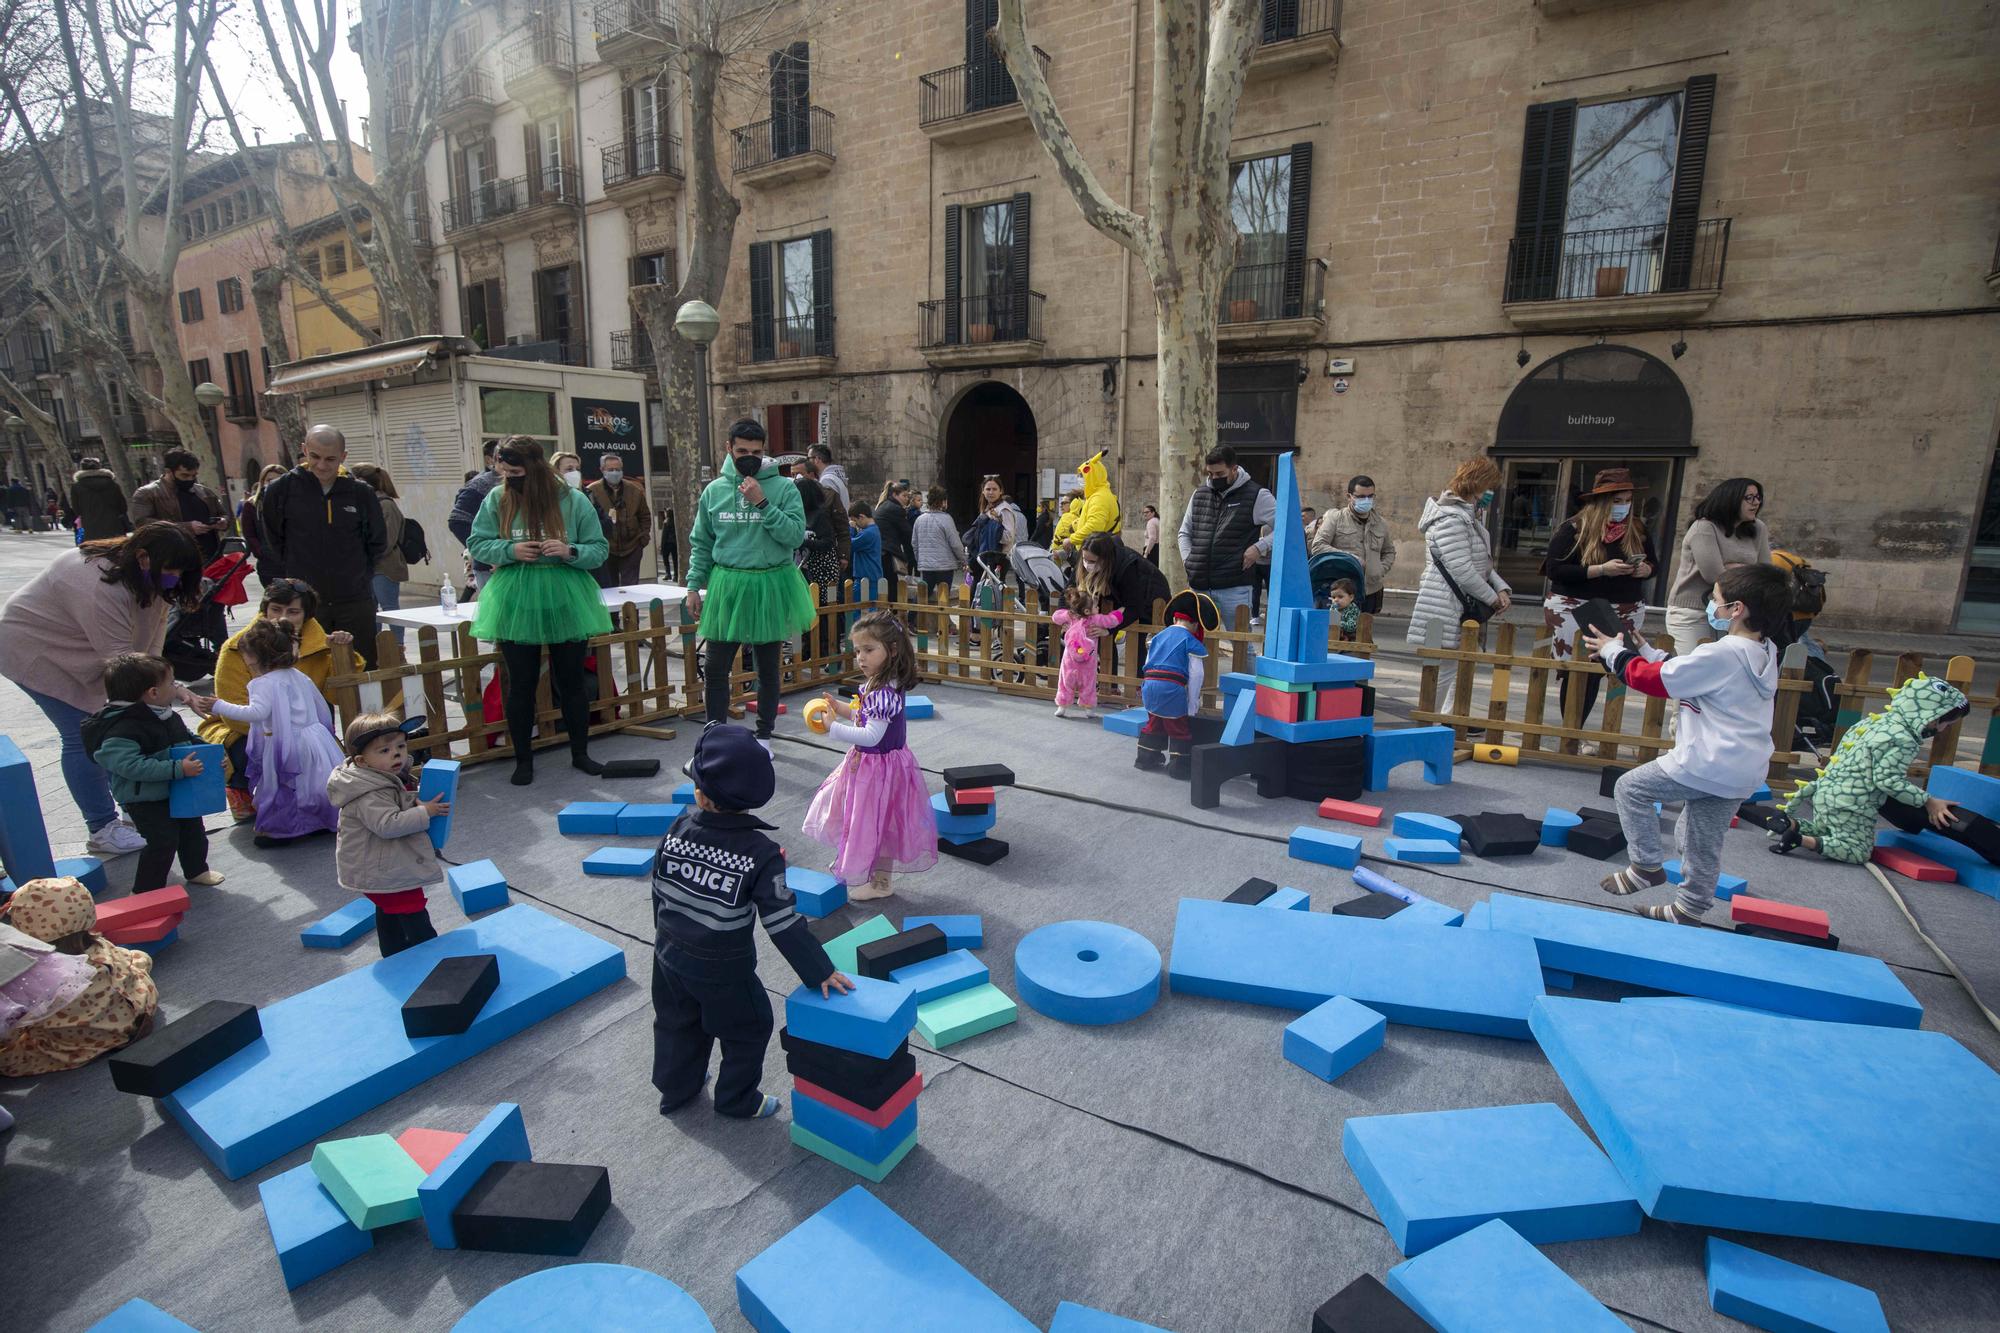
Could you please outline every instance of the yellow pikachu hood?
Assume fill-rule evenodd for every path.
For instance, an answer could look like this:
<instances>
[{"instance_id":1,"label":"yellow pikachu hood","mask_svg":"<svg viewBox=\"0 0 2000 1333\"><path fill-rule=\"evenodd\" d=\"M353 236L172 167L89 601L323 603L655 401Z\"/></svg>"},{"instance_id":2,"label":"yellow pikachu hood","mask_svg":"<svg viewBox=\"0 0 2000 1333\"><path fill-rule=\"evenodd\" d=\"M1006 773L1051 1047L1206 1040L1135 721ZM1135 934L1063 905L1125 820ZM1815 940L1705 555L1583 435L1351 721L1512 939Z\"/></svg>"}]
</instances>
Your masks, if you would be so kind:
<instances>
[{"instance_id":1,"label":"yellow pikachu hood","mask_svg":"<svg viewBox=\"0 0 2000 1333\"><path fill-rule=\"evenodd\" d=\"M1080 466L1078 470L1084 484L1084 494L1087 500L1109 488L1108 471L1103 463L1104 451L1100 451Z\"/></svg>"},{"instance_id":2,"label":"yellow pikachu hood","mask_svg":"<svg viewBox=\"0 0 2000 1333\"><path fill-rule=\"evenodd\" d=\"M1079 511L1074 504L1057 531L1057 544L1067 542L1079 546L1091 536L1101 533L1115 534L1121 529L1119 501L1111 488L1103 451L1098 451L1077 469L1084 482L1084 494Z\"/></svg>"}]
</instances>

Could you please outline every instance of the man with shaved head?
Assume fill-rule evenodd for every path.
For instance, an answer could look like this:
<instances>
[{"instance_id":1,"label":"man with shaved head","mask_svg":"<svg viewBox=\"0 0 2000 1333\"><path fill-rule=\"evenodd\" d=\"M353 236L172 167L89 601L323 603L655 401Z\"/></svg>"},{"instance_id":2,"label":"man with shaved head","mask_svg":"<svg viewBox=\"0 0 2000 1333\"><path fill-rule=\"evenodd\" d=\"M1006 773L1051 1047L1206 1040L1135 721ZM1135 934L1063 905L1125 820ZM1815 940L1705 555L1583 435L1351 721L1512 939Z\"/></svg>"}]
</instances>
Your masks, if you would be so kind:
<instances>
[{"instance_id":1,"label":"man with shaved head","mask_svg":"<svg viewBox=\"0 0 2000 1333\"><path fill-rule=\"evenodd\" d=\"M376 666L376 605L372 585L373 569L386 550L387 530L374 489L346 473L346 440L338 429L322 423L309 428L299 451L300 464L262 490L257 510L265 544L259 570L266 587L276 578L300 579L311 585L318 597L317 618L327 632L348 631L369 670Z\"/></svg>"}]
</instances>

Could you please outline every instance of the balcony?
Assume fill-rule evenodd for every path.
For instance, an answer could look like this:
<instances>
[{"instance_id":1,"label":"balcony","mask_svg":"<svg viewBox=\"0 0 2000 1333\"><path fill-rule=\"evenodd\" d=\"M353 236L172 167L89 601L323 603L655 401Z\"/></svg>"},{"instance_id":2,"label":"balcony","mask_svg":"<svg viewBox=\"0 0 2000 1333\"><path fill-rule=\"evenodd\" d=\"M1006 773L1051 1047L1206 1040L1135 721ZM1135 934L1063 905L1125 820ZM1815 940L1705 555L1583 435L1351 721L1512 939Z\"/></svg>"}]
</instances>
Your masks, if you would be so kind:
<instances>
[{"instance_id":1,"label":"balcony","mask_svg":"<svg viewBox=\"0 0 2000 1333\"><path fill-rule=\"evenodd\" d=\"M654 350L647 330L641 325L629 329L614 331L610 336L611 361L613 369L651 373L656 367Z\"/></svg>"},{"instance_id":2,"label":"balcony","mask_svg":"<svg viewBox=\"0 0 2000 1333\"><path fill-rule=\"evenodd\" d=\"M1322 258L1308 260L1299 275L1299 296L1294 300L1287 300L1288 263L1239 264L1231 271L1218 306L1218 345L1227 348L1263 348L1296 345L1311 341L1324 326L1324 288L1328 263Z\"/></svg>"},{"instance_id":3,"label":"balcony","mask_svg":"<svg viewBox=\"0 0 2000 1333\"><path fill-rule=\"evenodd\" d=\"M598 57L607 63L658 65L670 49L678 44L678 6L670 0L599 0L593 13Z\"/></svg>"},{"instance_id":4,"label":"balcony","mask_svg":"<svg viewBox=\"0 0 2000 1333\"><path fill-rule=\"evenodd\" d=\"M671 193L679 190L683 176L680 141L675 136L660 134L642 134L605 147L601 151L605 196L613 198L629 198L654 193Z\"/></svg>"},{"instance_id":5,"label":"balcony","mask_svg":"<svg viewBox=\"0 0 2000 1333\"><path fill-rule=\"evenodd\" d=\"M445 235L477 230L501 235L528 229L548 220L552 215L572 211L581 199L579 176L572 168L546 167L537 173L488 183L475 188L469 196L447 200L441 207Z\"/></svg>"},{"instance_id":6,"label":"balcony","mask_svg":"<svg viewBox=\"0 0 2000 1333\"><path fill-rule=\"evenodd\" d=\"M1648 2L1648 0L1534 0L1535 7L1546 17L1564 17L1589 13Z\"/></svg>"},{"instance_id":7,"label":"balcony","mask_svg":"<svg viewBox=\"0 0 2000 1333\"><path fill-rule=\"evenodd\" d=\"M570 89L575 82L576 66L573 45L568 33L548 23L539 23L504 52L502 59L502 74L507 97L531 107L544 105Z\"/></svg>"},{"instance_id":8,"label":"balcony","mask_svg":"<svg viewBox=\"0 0 2000 1333\"><path fill-rule=\"evenodd\" d=\"M30 345L27 357L27 363L30 374L36 377L51 376L55 374L52 352L46 342L39 342Z\"/></svg>"},{"instance_id":9,"label":"balcony","mask_svg":"<svg viewBox=\"0 0 2000 1333\"><path fill-rule=\"evenodd\" d=\"M812 315L741 323L736 326L736 370L740 379L789 379L831 373L836 365L833 316L827 316L823 324Z\"/></svg>"},{"instance_id":10,"label":"balcony","mask_svg":"<svg viewBox=\"0 0 2000 1333\"><path fill-rule=\"evenodd\" d=\"M468 67L449 74L436 117L439 129L453 133L460 133L490 124L497 106L497 101L490 76L482 68Z\"/></svg>"},{"instance_id":11,"label":"balcony","mask_svg":"<svg viewBox=\"0 0 2000 1333\"><path fill-rule=\"evenodd\" d=\"M1249 70L1250 78L1320 66L1335 67L1341 50L1339 35L1344 0L1263 0L1263 11L1250 58Z\"/></svg>"},{"instance_id":12,"label":"balcony","mask_svg":"<svg viewBox=\"0 0 2000 1333\"><path fill-rule=\"evenodd\" d=\"M1543 331L1613 325L1678 325L1707 311L1718 298L1723 281L1731 218L1701 220L1683 236L1662 225L1590 230L1540 237L1516 237L1510 242L1502 311L1517 328Z\"/></svg>"},{"instance_id":13,"label":"balcony","mask_svg":"<svg viewBox=\"0 0 2000 1333\"><path fill-rule=\"evenodd\" d=\"M767 187L828 174L835 160L833 145L834 114L823 108L810 105L805 116L774 117L731 131L733 143L732 168L735 178L747 185Z\"/></svg>"},{"instance_id":14,"label":"balcony","mask_svg":"<svg viewBox=\"0 0 2000 1333\"><path fill-rule=\"evenodd\" d=\"M1030 361L1040 358L1044 345L1042 326L1044 294L1030 290L1024 302L1017 302L1011 293L919 302L922 325L920 348L927 362L934 367L959 367Z\"/></svg>"},{"instance_id":15,"label":"balcony","mask_svg":"<svg viewBox=\"0 0 2000 1333\"><path fill-rule=\"evenodd\" d=\"M958 65L920 75L918 90L920 128L935 142L942 144L969 143L1003 135L1028 124L1027 113L1004 66L997 61ZM1039 48L1033 48L1046 73L1050 57Z\"/></svg>"},{"instance_id":16,"label":"balcony","mask_svg":"<svg viewBox=\"0 0 2000 1333\"><path fill-rule=\"evenodd\" d=\"M256 395L247 393L230 393L225 398L222 408L223 416L233 422L254 424L259 416Z\"/></svg>"}]
</instances>

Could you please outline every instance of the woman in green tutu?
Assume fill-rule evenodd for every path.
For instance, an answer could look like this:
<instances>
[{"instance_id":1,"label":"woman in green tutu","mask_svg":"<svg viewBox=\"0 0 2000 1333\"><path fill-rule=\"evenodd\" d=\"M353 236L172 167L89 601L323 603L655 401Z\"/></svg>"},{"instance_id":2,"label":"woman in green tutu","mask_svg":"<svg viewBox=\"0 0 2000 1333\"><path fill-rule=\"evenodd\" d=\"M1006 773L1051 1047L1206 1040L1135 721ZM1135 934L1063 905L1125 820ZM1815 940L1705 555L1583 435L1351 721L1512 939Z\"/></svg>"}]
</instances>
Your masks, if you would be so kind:
<instances>
[{"instance_id":1,"label":"woman in green tutu","mask_svg":"<svg viewBox=\"0 0 2000 1333\"><path fill-rule=\"evenodd\" d=\"M757 422L743 418L730 427L730 466L707 485L700 496L690 543L687 602L706 641L704 699L708 723L727 721L729 679L741 648L751 649L757 672L757 738L768 745L777 711L782 647L815 623L818 613L815 597L793 560L806 526L800 493L764 454L765 431Z\"/></svg>"},{"instance_id":2,"label":"woman in green tutu","mask_svg":"<svg viewBox=\"0 0 2000 1333\"><path fill-rule=\"evenodd\" d=\"M583 676L588 637L613 629L591 570L606 560L608 545L590 499L568 485L550 468L540 442L518 434L501 441L494 458L503 483L486 495L472 525L468 549L474 560L494 568L480 589L471 631L478 640L496 642L506 670L505 715L516 758L514 786L533 782L532 741L542 648L548 649L552 693L561 711L575 768L596 776L604 767L588 755L589 701Z\"/></svg>"}]
</instances>

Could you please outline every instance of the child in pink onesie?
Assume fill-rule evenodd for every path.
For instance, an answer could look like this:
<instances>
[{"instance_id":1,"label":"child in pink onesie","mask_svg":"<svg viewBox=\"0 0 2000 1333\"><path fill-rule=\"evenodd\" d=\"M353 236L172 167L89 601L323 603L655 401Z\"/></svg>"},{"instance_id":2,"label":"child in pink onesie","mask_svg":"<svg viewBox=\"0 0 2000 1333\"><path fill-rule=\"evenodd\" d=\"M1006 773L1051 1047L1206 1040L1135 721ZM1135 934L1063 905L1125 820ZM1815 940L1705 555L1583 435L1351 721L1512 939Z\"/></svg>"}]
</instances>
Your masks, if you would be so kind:
<instances>
[{"instance_id":1,"label":"child in pink onesie","mask_svg":"<svg viewBox=\"0 0 2000 1333\"><path fill-rule=\"evenodd\" d=\"M1121 623L1120 615L1097 613L1098 597L1074 586L1065 595L1065 606L1055 611L1052 620L1063 632L1063 652L1057 686L1055 716L1068 717L1067 707L1080 703L1085 718L1093 717L1097 701L1098 641L1090 633L1092 629L1113 630Z\"/></svg>"}]
</instances>

